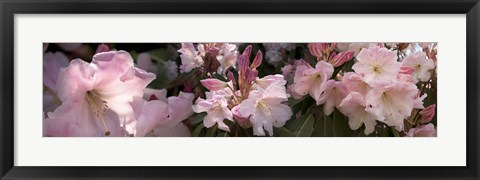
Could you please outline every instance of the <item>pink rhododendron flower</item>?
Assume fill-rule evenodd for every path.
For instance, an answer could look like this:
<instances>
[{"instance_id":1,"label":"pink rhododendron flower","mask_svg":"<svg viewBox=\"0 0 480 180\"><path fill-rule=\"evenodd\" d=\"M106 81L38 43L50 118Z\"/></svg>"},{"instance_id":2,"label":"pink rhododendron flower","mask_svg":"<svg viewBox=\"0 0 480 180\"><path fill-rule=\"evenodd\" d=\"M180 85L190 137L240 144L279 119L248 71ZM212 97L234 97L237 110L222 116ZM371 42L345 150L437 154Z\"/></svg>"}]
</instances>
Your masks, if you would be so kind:
<instances>
[{"instance_id":1,"label":"pink rhododendron flower","mask_svg":"<svg viewBox=\"0 0 480 180\"><path fill-rule=\"evenodd\" d=\"M135 128L135 133L134 135L138 137L142 137L146 135L153 130L153 129L159 122L166 121L168 114L167 109L167 105L165 102L158 100L146 101L140 97L134 97L131 105L134 111L135 118L137 121Z\"/></svg>"},{"instance_id":2,"label":"pink rhododendron flower","mask_svg":"<svg viewBox=\"0 0 480 180\"><path fill-rule=\"evenodd\" d=\"M418 52L408 55L403 61L403 66L414 68L415 70L413 73L413 77L415 78L415 82L421 81L423 82L427 82L430 78L431 74L429 71L434 69L435 67L433 60L427 58L426 53L424 52Z\"/></svg>"},{"instance_id":3,"label":"pink rhododendron flower","mask_svg":"<svg viewBox=\"0 0 480 180\"><path fill-rule=\"evenodd\" d=\"M429 123L430 124L425 125L415 128L410 129L406 135L406 137L436 137L437 135L436 130L433 124Z\"/></svg>"},{"instance_id":4,"label":"pink rhododendron flower","mask_svg":"<svg viewBox=\"0 0 480 180\"><path fill-rule=\"evenodd\" d=\"M44 128L44 135L54 137L90 137L113 136L123 136L126 134L120 124L119 116L111 109L100 109L98 113L102 115L98 115L89 108L90 104L82 100L84 102L63 101L61 106L60 106L53 112L47 113L47 118L43 120Z\"/></svg>"},{"instance_id":5,"label":"pink rhododendron flower","mask_svg":"<svg viewBox=\"0 0 480 180\"><path fill-rule=\"evenodd\" d=\"M249 115L245 116L241 114L239 110L240 106L238 105L231 109L231 111L235 120L241 127L248 128L252 127L252 125L250 121L249 120Z\"/></svg>"},{"instance_id":6,"label":"pink rhododendron flower","mask_svg":"<svg viewBox=\"0 0 480 180\"><path fill-rule=\"evenodd\" d=\"M363 48L367 48L371 47L378 46L378 43L337 43L336 49L337 48L340 52L353 51L354 51L354 57L356 57Z\"/></svg>"},{"instance_id":7,"label":"pink rhododendron flower","mask_svg":"<svg viewBox=\"0 0 480 180\"><path fill-rule=\"evenodd\" d=\"M286 121L290 119L293 114L289 106L282 104L282 102L288 101L288 95L286 94L286 90L284 86L279 86L275 84L272 84L265 89L261 88L251 91L247 99L241 102L239 106L239 111L241 115L245 117L250 116L250 121L253 127L254 135L261 136L265 136L264 128L268 132L271 137L273 134L273 127L282 127Z\"/></svg>"},{"instance_id":8,"label":"pink rhododendron flower","mask_svg":"<svg viewBox=\"0 0 480 180\"><path fill-rule=\"evenodd\" d=\"M344 74L342 81L349 91L356 92L360 93L364 97L371 88L366 82L361 79L363 79L363 75L352 72L348 72Z\"/></svg>"},{"instance_id":9,"label":"pink rhododendron flower","mask_svg":"<svg viewBox=\"0 0 480 180\"><path fill-rule=\"evenodd\" d=\"M294 66L290 64L286 64L285 66L281 68L282 73L284 77L286 77L290 75L291 74L293 69L294 69Z\"/></svg>"},{"instance_id":10,"label":"pink rhododendron flower","mask_svg":"<svg viewBox=\"0 0 480 180\"><path fill-rule=\"evenodd\" d=\"M179 122L183 121L189 117L193 114L192 104L195 97L194 94L190 93L180 92L178 96L174 96L168 97L167 101L168 105L168 113L169 115L167 119L172 121Z\"/></svg>"},{"instance_id":11,"label":"pink rhododendron flower","mask_svg":"<svg viewBox=\"0 0 480 180\"><path fill-rule=\"evenodd\" d=\"M431 121L435 115L435 112L436 104L432 104L421 111L420 112L421 117L420 122L425 123L427 123Z\"/></svg>"},{"instance_id":12,"label":"pink rhododendron flower","mask_svg":"<svg viewBox=\"0 0 480 180\"><path fill-rule=\"evenodd\" d=\"M303 96L296 93L296 91L294 89L294 84L290 84L292 85L288 85L287 88L287 93L292 97L295 99L301 99Z\"/></svg>"},{"instance_id":13,"label":"pink rhododendron flower","mask_svg":"<svg viewBox=\"0 0 480 180\"><path fill-rule=\"evenodd\" d=\"M138 97L131 102L132 107L134 110L137 121L136 128L136 132L135 136L145 136L150 133L154 136L190 136L188 128L181 122L193 114L192 103L194 96L193 94L180 92L178 97L174 96L166 98L166 96L160 97L160 99L167 99L167 101L157 100L146 101L142 98ZM159 93L163 93L163 91L158 91ZM164 94L156 94L161 96Z\"/></svg>"},{"instance_id":14,"label":"pink rhododendron flower","mask_svg":"<svg viewBox=\"0 0 480 180\"><path fill-rule=\"evenodd\" d=\"M129 103L136 96L143 96L143 91L148 84L155 79L155 75L144 71L133 66L133 60L129 53L122 51L112 51L95 54L91 63L76 59L71 61L68 67L61 69L57 83L58 96L62 101L62 105L53 112L48 114L48 118L45 121L49 127L60 127L57 125L70 126L65 128L79 129L75 132L69 131L70 134L56 134L62 136L99 136L98 131L98 124L103 124L103 130L105 135L118 135L116 125L120 124L126 131L126 133L135 134L135 122L134 113ZM51 132L57 131L50 128ZM57 135L49 134L53 136Z\"/></svg>"},{"instance_id":15,"label":"pink rhododendron flower","mask_svg":"<svg viewBox=\"0 0 480 180\"><path fill-rule=\"evenodd\" d=\"M352 92L347 95L345 99L341 102L339 106L339 110L349 118L348 122L351 129L354 130L360 128L364 123L365 127L364 133L367 135L370 134L374 131L376 124L376 116L373 115L365 110L366 108L366 103L362 94L357 92Z\"/></svg>"},{"instance_id":16,"label":"pink rhododendron flower","mask_svg":"<svg viewBox=\"0 0 480 180\"><path fill-rule=\"evenodd\" d=\"M310 94L316 101L318 106L322 101L321 96L324 90L323 84L332 76L334 70L332 65L328 63L323 61L319 61L314 68L308 65L304 65L298 66L295 72L294 83L294 89L297 94L302 95Z\"/></svg>"},{"instance_id":17,"label":"pink rhododendron flower","mask_svg":"<svg viewBox=\"0 0 480 180\"><path fill-rule=\"evenodd\" d=\"M284 76L279 74L274 74L276 75L268 75L262 78L257 78L255 82L258 87L265 89L272 84L275 84L279 86L285 86L287 82L284 78Z\"/></svg>"},{"instance_id":18,"label":"pink rhododendron flower","mask_svg":"<svg viewBox=\"0 0 480 180\"><path fill-rule=\"evenodd\" d=\"M414 108L419 109L424 109L423 102L423 101L427 96L427 94L422 94L424 95L420 96L420 90L418 90L418 92L416 96L414 98Z\"/></svg>"},{"instance_id":19,"label":"pink rhododendron flower","mask_svg":"<svg viewBox=\"0 0 480 180\"><path fill-rule=\"evenodd\" d=\"M218 67L217 72L217 73L221 74L225 74L227 69L230 67L234 67L235 69L235 65L237 60L237 56L236 45L227 43L224 43L220 48L219 54L216 57L219 63L220 63L220 67Z\"/></svg>"},{"instance_id":20,"label":"pink rhododendron flower","mask_svg":"<svg viewBox=\"0 0 480 180\"><path fill-rule=\"evenodd\" d=\"M369 84L374 80L380 79L383 80L389 80L396 79L401 66L401 62L397 62L397 54L395 51L391 51L385 48L381 48L377 46L375 46L367 49L363 49L357 56L358 62L353 65L351 69L354 69L356 73L361 73L364 75L363 80Z\"/></svg>"},{"instance_id":21,"label":"pink rhododendron flower","mask_svg":"<svg viewBox=\"0 0 480 180\"><path fill-rule=\"evenodd\" d=\"M68 66L69 61L67 57L63 53L59 52L52 53L48 52L43 55L43 83L45 87L49 89L43 93L43 108L44 112L53 112L54 110L61 102L56 102L60 100L54 98L51 93L57 93L56 83L58 78L58 75L61 68ZM51 90L52 92L47 92Z\"/></svg>"},{"instance_id":22,"label":"pink rhododendron flower","mask_svg":"<svg viewBox=\"0 0 480 180\"><path fill-rule=\"evenodd\" d=\"M323 107L325 115L329 115L334 111L334 107L338 107L339 105L342 101L347 95L349 93L347 88L344 84L344 83L333 80L328 80L324 85L325 91L324 89L325 103Z\"/></svg>"},{"instance_id":23,"label":"pink rhododendron flower","mask_svg":"<svg viewBox=\"0 0 480 180\"><path fill-rule=\"evenodd\" d=\"M200 53L196 51L194 46L193 43L182 43L182 48L177 51L181 53L180 57L181 59L180 71L183 73L189 72L194 68L196 68L202 66L204 62L202 58L199 54ZM202 47L202 51L204 52L204 50ZM200 46L199 49L200 51Z\"/></svg>"},{"instance_id":24,"label":"pink rhododendron flower","mask_svg":"<svg viewBox=\"0 0 480 180\"><path fill-rule=\"evenodd\" d=\"M367 106L367 111L375 115L377 119L385 123L390 126L395 126L396 129L400 131L403 130L403 123L405 118L409 117L414 107L414 98L417 93L417 88L414 84L400 81L386 81L382 82L376 81L372 90L368 92L365 98Z\"/></svg>"},{"instance_id":25,"label":"pink rhododendron flower","mask_svg":"<svg viewBox=\"0 0 480 180\"><path fill-rule=\"evenodd\" d=\"M69 59L63 53L59 52L51 53L53 52L50 52L43 54L43 83L49 87L53 89L56 89L56 84L60 70L62 67L66 67L69 63Z\"/></svg>"},{"instance_id":26,"label":"pink rhododendron flower","mask_svg":"<svg viewBox=\"0 0 480 180\"><path fill-rule=\"evenodd\" d=\"M223 122L225 119L233 121L233 117L232 113L228 107L228 102L225 96L224 92L217 92L205 92L207 100L200 98L196 100L195 105L193 105L193 111L197 113L207 112L207 116L205 116L204 121L204 126L208 128L218 124L218 128L229 132L230 130L228 126Z\"/></svg>"},{"instance_id":27,"label":"pink rhododendron flower","mask_svg":"<svg viewBox=\"0 0 480 180\"><path fill-rule=\"evenodd\" d=\"M165 98L168 106L167 110L168 114L166 121L161 121L154 127L153 131L153 135L157 137L184 137L191 136L191 133L187 126L185 126L182 122L192 115L194 114L192 107L193 99L195 98L194 94L190 93L180 92L178 96L173 96L166 98L166 96L158 98L161 100Z\"/></svg>"}]
</instances>

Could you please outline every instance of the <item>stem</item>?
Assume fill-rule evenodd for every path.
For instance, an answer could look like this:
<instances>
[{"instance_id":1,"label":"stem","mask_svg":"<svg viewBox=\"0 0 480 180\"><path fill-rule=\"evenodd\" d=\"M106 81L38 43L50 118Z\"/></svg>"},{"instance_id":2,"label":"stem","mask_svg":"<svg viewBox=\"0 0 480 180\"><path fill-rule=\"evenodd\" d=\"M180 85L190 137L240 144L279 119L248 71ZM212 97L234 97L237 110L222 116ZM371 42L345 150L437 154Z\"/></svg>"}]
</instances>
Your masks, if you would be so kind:
<instances>
[{"instance_id":1,"label":"stem","mask_svg":"<svg viewBox=\"0 0 480 180\"><path fill-rule=\"evenodd\" d=\"M164 65L165 65L164 59L163 61L161 58L160 58L156 56L152 55L149 53L150 56L152 60L157 61L155 62L160 63Z\"/></svg>"},{"instance_id":2,"label":"stem","mask_svg":"<svg viewBox=\"0 0 480 180\"><path fill-rule=\"evenodd\" d=\"M61 105L62 103L58 96L57 95L51 88L44 84L43 83L44 89L44 91L48 92L53 98L57 106L57 107Z\"/></svg>"},{"instance_id":3,"label":"stem","mask_svg":"<svg viewBox=\"0 0 480 180\"><path fill-rule=\"evenodd\" d=\"M251 137L248 135L248 133L247 129L243 128L240 129L243 129L244 132L247 137Z\"/></svg>"}]
</instances>

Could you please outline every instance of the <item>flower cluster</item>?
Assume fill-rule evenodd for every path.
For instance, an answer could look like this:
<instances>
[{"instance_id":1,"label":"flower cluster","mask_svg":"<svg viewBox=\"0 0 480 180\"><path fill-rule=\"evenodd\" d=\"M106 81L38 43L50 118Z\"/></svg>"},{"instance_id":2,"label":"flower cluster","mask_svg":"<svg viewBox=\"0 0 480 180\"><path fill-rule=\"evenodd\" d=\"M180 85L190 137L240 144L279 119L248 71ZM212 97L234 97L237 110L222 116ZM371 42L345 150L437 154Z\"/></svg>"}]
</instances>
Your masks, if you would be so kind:
<instances>
[{"instance_id":1,"label":"flower cluster","mask_svg":"<svg viewBox=\"0 0 480 180\"><path fill-rule=\"evenodd\" d=\"M47 137L120 136L129 137L196 136L372 136L436 137L436 89L437 43L255 43L191 43L148 45L130 50L128 45L116 44L68 44L44 44L43 134Z\"/></svg>"},{"instance_id":2,"label":"flower cluster","mask_svg":"<svg viewBox=\"0 0 480 180\"><path fill-rule=\"evenodd\" d=\"M195 50L193 43L182 43L182 48L178 52L182 54L180 56L182 64L180 67L180 72L187 73L193 70L191 69L202 67L210 71L219 73L224 74L229 67L235 67L236 63L237 56L236 45L227 43L219 43L199 44Z\"/></svg>"},{"instance_id":3,"label":"flower cluster","mask_svg":"<svg viewBox=\"0 0 480 180\"><path fill-rule=\"evenodd\" d=\"M297 95L293 97L300 98L304 95L308 94L316 101L316 105L323 105L324 115L330 115L335 108L348 117L350 129L355 130L364 125L366 135L373 133L377 124L377 121L394 128L399 131L405 131L404 122L414 123L408 120L414 109L420 110L424 108L422 100L427 96L414 85L419 81L426 82L430 80L431 72L435 67L432 59L428 59L425 52L418 52L412 53L399 61L396 52L374 44L361 50L356 56L357 62L351 67L355 72L345 72L330 79L335 67L339 67L354 56L354 51L341 52L337 55L333 50L336 44L319 43L308 45L310 52L319 60L314 68L305 62L296 66L295 77L291 93ZM429 111L428 116L433 116L434 106ZM334 58L338 56L345 56L340 58ZM334 57L330 58L333 53ZM424 123L429 121L421 121Z\"/></svg>"},{"instance_id":4,"label":"flower cluster","mask_svg":"<svg viewBox=\"0 0 480 180\"><path fill-rule=\"evenodd\" d=\"M147 101L143 99L147 85L155 79L155 74L147 72L134 66L133 59L128 52L104 49L98 51L92 58L91 63L78 59L71 60L67 67L62 67L66 58L58 53L52 57L49 52L45 54L45 63L59 64L59 66L53 66L45 67L44 73L55 73L44 79L44 87L50 91L46 96L58 101L57 107L43 109L48 112L44 122L44 136L145 136L151 133L158 136L165 135L165 127L174 134L179 133L171 129L183 129L184 134L189 135L189 131L180 123L194 113L190 108L193 100L193 94L180 93L178 97L169 97L167 100L165 91L155 93L157 100L150 99ZM102 46L98 49L106 48Z\"/></svg>"},{"instance_id":5,"label":"flower cluster","mask_svg":"<svg viewBox=\"0 0 480 180\"><path fill-rule=\"evenodd\" d=\"M243 53L238 59L238 80L230 70L228 73L229 82L224 82L220 80L212 78L201 80L202 85L210 91L206 93L206 99L198 98L194 106L194 111L198 113L203 112L208 112L203 122L206 127L211 127L217 123L220 129L230 132L230 128L223 122L225 119L234 122L239 126L246 128L253 127L253 134L259 136L265 136L265 130L269 135L273 135L273 126L281 128L292 115L290 107L284 104L288 99L285 87L286 82L281 74L269 75L262 78L258 78L258 71L255 69L261 64L263 56L262 52L258 51L251 65L249 63L252 46L248 46Z\"/></svg>"}]
</instances>

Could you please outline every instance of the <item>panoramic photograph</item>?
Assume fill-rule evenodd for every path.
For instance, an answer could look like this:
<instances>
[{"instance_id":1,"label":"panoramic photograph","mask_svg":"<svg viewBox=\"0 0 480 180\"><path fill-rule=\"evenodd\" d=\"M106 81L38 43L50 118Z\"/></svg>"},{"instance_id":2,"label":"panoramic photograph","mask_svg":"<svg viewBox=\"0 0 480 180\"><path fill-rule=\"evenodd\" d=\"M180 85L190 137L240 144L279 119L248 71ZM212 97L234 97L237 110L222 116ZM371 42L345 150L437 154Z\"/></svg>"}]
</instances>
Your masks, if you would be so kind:
<instances>
[{"instance_id":1,"label":"panoramic photograph","mask_svg":"<svg viewBox=\"0 0 480 180\"><path fill-rule=\"evenodd\" d=\"M44 42L43 50L43 137L265 137L437 137L437 42L327 42L271 43L182 42L176 43L92 43L88 42L74 43Z\"/></svg>"}]
</instances>

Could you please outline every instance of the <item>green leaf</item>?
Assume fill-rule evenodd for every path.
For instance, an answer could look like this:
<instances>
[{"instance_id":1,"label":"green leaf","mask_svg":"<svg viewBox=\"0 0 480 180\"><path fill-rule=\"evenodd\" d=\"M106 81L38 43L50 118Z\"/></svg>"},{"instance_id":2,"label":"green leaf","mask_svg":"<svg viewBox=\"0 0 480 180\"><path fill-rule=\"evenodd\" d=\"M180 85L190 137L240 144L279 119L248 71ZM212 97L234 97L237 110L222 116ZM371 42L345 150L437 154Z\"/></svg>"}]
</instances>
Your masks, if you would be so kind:
<instances>
[{"instance_id":1,"label":"green leaf","mask_svg":"<svg viewBox=\"0 0 480 180\"><path fill-rule=\"evenodd\" d=\"M219 137L229 137L229 134L224 132L220 133L216 136Z\"/></svg>"},{"instance_id":2,"label":"green leaf","mask_svg":"<svg viewBox=\"0 0 480 180\"><path fill-rule=\"evenodd\" d=\"M333 126L332 121L330 117L323 114L321 114L317 119L315 124L315 128L313 133L312 136L319 137L332 137L334 136L333 131Z\"/></svg>"},{"instance_id":3,"label":"green leaf","mask_svg":"<svg viewBox=\"0 0 480 180\"><path fill-rule=\"evenodd\" d=\"M388 127L382 124L377 125L375 127L375 131L378 135L378 137L391 137L392 135L389 131Z\"/></svg>"},{"instance_id":4,"label":"green leaf","mask_svg":"<svg viewBox=\"0 0 480 180\"><path fill-rule=\"evenodd\" d=\"M301 99L297 99L293 98L294 97L288 99L288 105L291 107L297 105L297 104L302 102L307 96L303 96Z\"/></svg>"},{"instance_id":5,"label":"green leaf","mask_svg":"<svg viewBox=\"0 0 480 180\"><path fill-rule=\"evenodd\" d=\"M228 82L228 80L224 77L221 75L217 73L214 73L213 76L215 78L225 82Z\"/></svg>"},{"instance_id":6,"label":"green leaf","mask_svg":"<svg viewBox=\"0 0 480 180\"><path fill-rule=\"evenodd\" d=\"M152 60L157 61L161 60L165 61L169 59L166 58L168 58L168 54L166 49L164 48L158 48L160 49L156 49L148 51L148 52L151 56L158 57L156 58L152 58ZM160 59L157 59L158 58Z\"/></svg>"},{"instance_id":7,"label":"green leaf","mask_svg":"<svg viewBox=\"0 0 480 180\"><path fill-rule=\"evenodd\" d=\"M334 136L339 137L349 137L353 136L354 132L355 131L351 130L348 124L348 118L343 115L339 110L335 109L333 113L333 128Z\"/></svg>"},{"instance_id":8,"label":"green leaf","mask_svg":"<svg viewBox=\"0 0 480 180\"><path fill-rule=\"evenodd\" d=\"M392 133L393 133L395 137L400 137L400 134L399 133L395 128L391 127Z\"/></svg>"},{"instance_id":9,"label":"green leaf","mask_svg":"<svg viewBox=\"0 0 480 180\"><path fill-rule=\"evenodd\" d=\"M212 126L214 127L208 128L207 127L207 132L205 136L208 137L215 137L218 129L218 126L216 125Z\"/></svg>"},{"instance_id":10,"label":"green leaf","mask_svg":"<svg viewBox=\"0 0 480 180\"><path fill-rule=\"evenodd\" d=\"M361 137L363 134L363 138L365 136L364 132L364 128L365 128L363 124L361 127L354 131L354 132L353 136L356 137Z\"/></svg>"},{"instance_id":11,"label":"green leaf","mask_svg":"<svg viewBox=\"0 0 480 180\"><path fill-rule=\"evenodd\" d=\"M289 129L291 132L295 132L292 134L296 137L309 137L312 135L314 128L313 129L314 121L313 114L311 113L307 113L296 119L286 128Z\"/></svg>"},{"instance_id":12,"label":"green leaf","mask_svg":"<svg viewBox=\"0 0 480 180\"><path fill-rule=\"evenodd\" d=\"M294 133L284 127L278 127L280 128L274 127L274 137L293 137L295 136Z\"/></svg>"},{"instance_id":13,"label":"green leaf","mask_svg":"<svg viewBox=\"0 0 480 180\"><path fill-rule=\"evenodd\" d=\"M204 112L202 113L197 113L190 117L189 120L192 125L195 125L201 123L199 122L203 122L204 117L208 114Z\"/></svg>"},{"instance_id":14,"label":"green leaf","mask_svg":"<svg viewBox=\"0 0 480 180\"><path fill-rule=\"evenodd\" d=\"M204 135L205 134L203 130L204 127L203 123L201 123L193 130L192 135L194 137L199 137Z\"/></svg>"}]
</instances>

